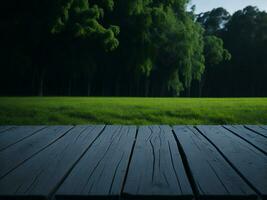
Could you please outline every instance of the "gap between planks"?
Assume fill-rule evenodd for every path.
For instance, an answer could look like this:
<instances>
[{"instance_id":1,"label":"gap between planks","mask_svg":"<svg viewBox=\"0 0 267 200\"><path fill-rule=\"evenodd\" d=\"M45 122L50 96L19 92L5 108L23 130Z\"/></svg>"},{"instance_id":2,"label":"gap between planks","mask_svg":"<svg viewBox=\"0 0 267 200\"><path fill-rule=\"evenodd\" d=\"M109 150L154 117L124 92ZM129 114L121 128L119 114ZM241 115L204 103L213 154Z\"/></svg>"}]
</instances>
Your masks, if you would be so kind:
<instances>
[{"instance_id":1,"label":"gap between planks","mask_svg":"<svg viewBox=\"0 0 267 200\"><path fill-rule=\"evenodd\" d=\"M194 196L196 197L198 196L195 183L191 172L187 160L186 156L182 148L182 146L177 138L174 133L173 127L171 127L171 130L173 135L175 139L175 141L178 147L179 152L181 156L184 167L188 178L190 183L190 185L193 190ZM106 128L106 126L104 126L104 127L102 130L92 143L80 157L73 165L68 171L62 179L60 183L54 189L50 195L50 198L52 198L54 194L72 170L80 160L83 156L93 144ZM131 150L129 161L127 165L125 177L124 177L122 186L121 190L121 194L123 194L123 190L125 186L125 184L129 170L130 165L132 160L133 152L135 147L136 141L139 131L139 126L136 126L136 131L135 136L134 143ZM228 160L228 159L223 156L230 165L231 167L237 171L238 171ZM208 141L216 148L218 152L222 154L218 148L207 138ZM193 128L195 129L206 138L206 136L196 127ZM42 129L40 129L32 134L32 135L39 131ZM15 143L15 144L18 142L22 141L20 140ZM14 127L10 127L8 130L12 128ZM28 138L26 137L21 140ZM243 179L245 178L241 176ZM73 129L75 127L74 125ZM30 137L31 135L30 136L27 137Z\"/></svg>"}]
</instances>

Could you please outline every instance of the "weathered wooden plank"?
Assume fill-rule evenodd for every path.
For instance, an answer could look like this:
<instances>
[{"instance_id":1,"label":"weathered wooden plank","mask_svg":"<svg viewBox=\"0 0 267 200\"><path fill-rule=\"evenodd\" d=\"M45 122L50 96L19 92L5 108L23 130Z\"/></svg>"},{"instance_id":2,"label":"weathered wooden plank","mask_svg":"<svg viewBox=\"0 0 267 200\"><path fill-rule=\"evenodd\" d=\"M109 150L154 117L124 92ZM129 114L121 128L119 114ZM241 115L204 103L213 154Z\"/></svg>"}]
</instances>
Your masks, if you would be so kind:
<instances>
[{"instance_id":1,"label":"weathered wooden plank","mask_svg":"<svg viewBox=\"0 0 267 200\"><path fill-rule=\"evenodd\" d=\"M46 126L19 126L14 128L13 128L6 131L0 134L0 151L22 140L34 134L45 127Z\"/></svg>"},{"instance_id":2,"label":"weathered wooden plank","mask_svg":"<svg viewBox=\"0 0 267 200\"><path fill-rule=\"evenodd\" d=\"M224 156L228 161L240 174L245 179L265 198L267 197L267 159L266 155L239 137L233 134L224 128L219 126L197 126L200 131L213 143Z\"/></svg>"},{"instance_id":3,"label":"weathered wooden plank","mask_svg":"<svg viewBox=\"0 0 267 200\"><path fill-rule=\"evenodd\" d=\"M107 126L104 131L90 148L68 176L56 193L56 199L63 199L73 197L84 197L97 199L98 198L120 198L122 187L126 172L134 142L136 133L136 126Z\"/></svg>"},{"instance_id":4,"label":"weathered wooden plank","mask_svg":"<svg viewBox=\"0 0 267 200\"><path fill-rule=\"evenodd\" d=\"M267 129L262 128L261 126L253 125L246 125L245 127L248 129L253 131L267 138Z\"/></svg>"},{"instance_id":5,"label":"weathered wooden plank","mask_svg":"<svg viewBox=\"0 0 267 200\"><path fill-rule=\"evenodd\" d=\"M262 125L259 127L261 127L266 130L267 130L267 125Z\"/></svg>"},{"instance_id":6,"label":"weathered wooden plank","mask_svg":"<svg viewBox=\"0 0 267 200\"><path fill-rule=\"evenodd\" d=\"M83 126L76 126L61 138L51 145L18 167L0 180L0 198L11 197L15 199L24 198L47 198L52 194L81 157L97 137L100 133L104 126L91 126L87 127Z\"/></svg>"},{"instance_id":7,"label":"weathered wooden plank","mask_svg":"<svg viewBox=\"0 0 267 200\"><path fill-rule=\"evenodd\" d=\"M141 126L138 132L136 142L128 172L123 193L126 197L143 198L167 198L192 199L193 193L188 179L186 174L174 135L172 133L172 129L168 126Z\"/></svg>"},{"instance_id":8,"label":"weathered wooden plank","mask_svg":"<svg viewBox=\"0 0 267 200\"><path fill-rule=\"evenodd\" d=\"M232 126L228 125L224 126L224 127L240 137L256 147L258 149L264 153L267 154L267 138L266 138L247 129L243 126L239 125Z\"/></svg>"},{"instance_id":9,"label":"weathered wooden plank","mask_svg":"<svg viewBox=\"0 0 267 200\"><path fill-rule=\"evenodd\" d=\"M9 129L13 128L15 126L0 126L0 133L1 133L8 130Z\"/></svg>"},{"instance_id":10,"label":"weathered wooden plank","mask_svg":"<svg viewBox=\"0 0 267 200\"><path fill-rule=\"evenodd\" d=\"M173 129L178 140L185 155L191 173L193 178L199 199L256 199L257 195L247 184L235 171L227 162L223 157L210 142L195 129L193 127L179 126L175 126Z\"/></svg>"},{"instance_id":11,"label":"weathered wooden plank","mask_svg":"<svg viewBox=\"0 0 267 200\"><path fill-rule=\"evenodd\" d=\"M19 165L24 161L30 158L30 157L38 152L44 148L48 145L55 141L68 131L73 126L51 126L41 130L35 134L29 137L18 143L17 143L2 151L0 151L0 161L1 165L0 172L0 178L6 174L11 171Z\"/></svg>"}]
</instances>

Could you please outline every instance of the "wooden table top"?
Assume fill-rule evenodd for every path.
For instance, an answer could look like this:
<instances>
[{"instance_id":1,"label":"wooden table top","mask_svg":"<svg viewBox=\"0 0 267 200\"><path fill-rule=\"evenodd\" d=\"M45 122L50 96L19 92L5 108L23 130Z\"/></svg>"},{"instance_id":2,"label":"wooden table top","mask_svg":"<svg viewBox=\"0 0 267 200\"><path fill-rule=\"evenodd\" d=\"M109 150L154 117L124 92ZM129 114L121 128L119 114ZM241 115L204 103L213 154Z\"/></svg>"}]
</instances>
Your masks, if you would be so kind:
<instances>
[{"instance_id":1,"label":"wooden table top","mask_svg":"<svg viewBox=\"0 0 267 200\"><path fill-rule=\"evenodd\" d=\"M193 126L176 126L162 125L140 126L108 125L65 125L63 126L0 126L0 199L178 199L267 199L267 126L247 125L239 125L211 126L207 125Z\"/></svg>"}]
</instances>

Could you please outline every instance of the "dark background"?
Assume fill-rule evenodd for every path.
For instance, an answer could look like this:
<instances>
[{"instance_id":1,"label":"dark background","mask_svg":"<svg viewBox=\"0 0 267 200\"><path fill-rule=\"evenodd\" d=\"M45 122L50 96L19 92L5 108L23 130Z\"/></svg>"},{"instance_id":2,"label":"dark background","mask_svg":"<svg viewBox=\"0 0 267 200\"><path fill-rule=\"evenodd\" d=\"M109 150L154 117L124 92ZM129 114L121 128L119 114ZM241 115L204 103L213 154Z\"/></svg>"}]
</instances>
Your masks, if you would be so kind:
<instances>
[{"instance_id":1,"label":"dark background","mask_svg":"<svg viewBox=\"0 0 267 200\"><path fill-rule=\"evenodd\" d=\"M250 6L231 15L222 8L215 9L209 12L198 15L186 11L186 0L167 1L107 0L63 0L36 0L18 1L1 2L0 35L0 65L1 69L0 82L0 95L5 96L47 95L94 96L164 96L247 97L254 97L267 96L267 13Z\"/></svg>"}]
</instances>

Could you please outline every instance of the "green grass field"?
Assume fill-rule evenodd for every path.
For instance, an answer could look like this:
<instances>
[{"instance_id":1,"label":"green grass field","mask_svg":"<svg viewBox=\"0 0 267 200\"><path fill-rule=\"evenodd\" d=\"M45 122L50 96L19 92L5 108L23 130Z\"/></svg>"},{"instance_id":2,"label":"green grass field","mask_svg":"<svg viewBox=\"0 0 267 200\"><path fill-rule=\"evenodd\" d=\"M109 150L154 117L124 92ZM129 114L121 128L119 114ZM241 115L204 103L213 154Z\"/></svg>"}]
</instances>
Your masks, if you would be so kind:
<instances>
[{"instance_id":1,"label":"green grass field","mask_svg":"<svg viewBox=\"0 0 267 200\"><path fill-rule=\"evenodd\" d=\"M49 97L40 98L36 97L0 97L0 125L7 125L51 124L134 124L138 125L145 124L168 124L172 125L177 124L267 124L267 98L201 98L203 99L195 98L101 98L93 97L95 98Z\"/></svg>"}]
</instances>

